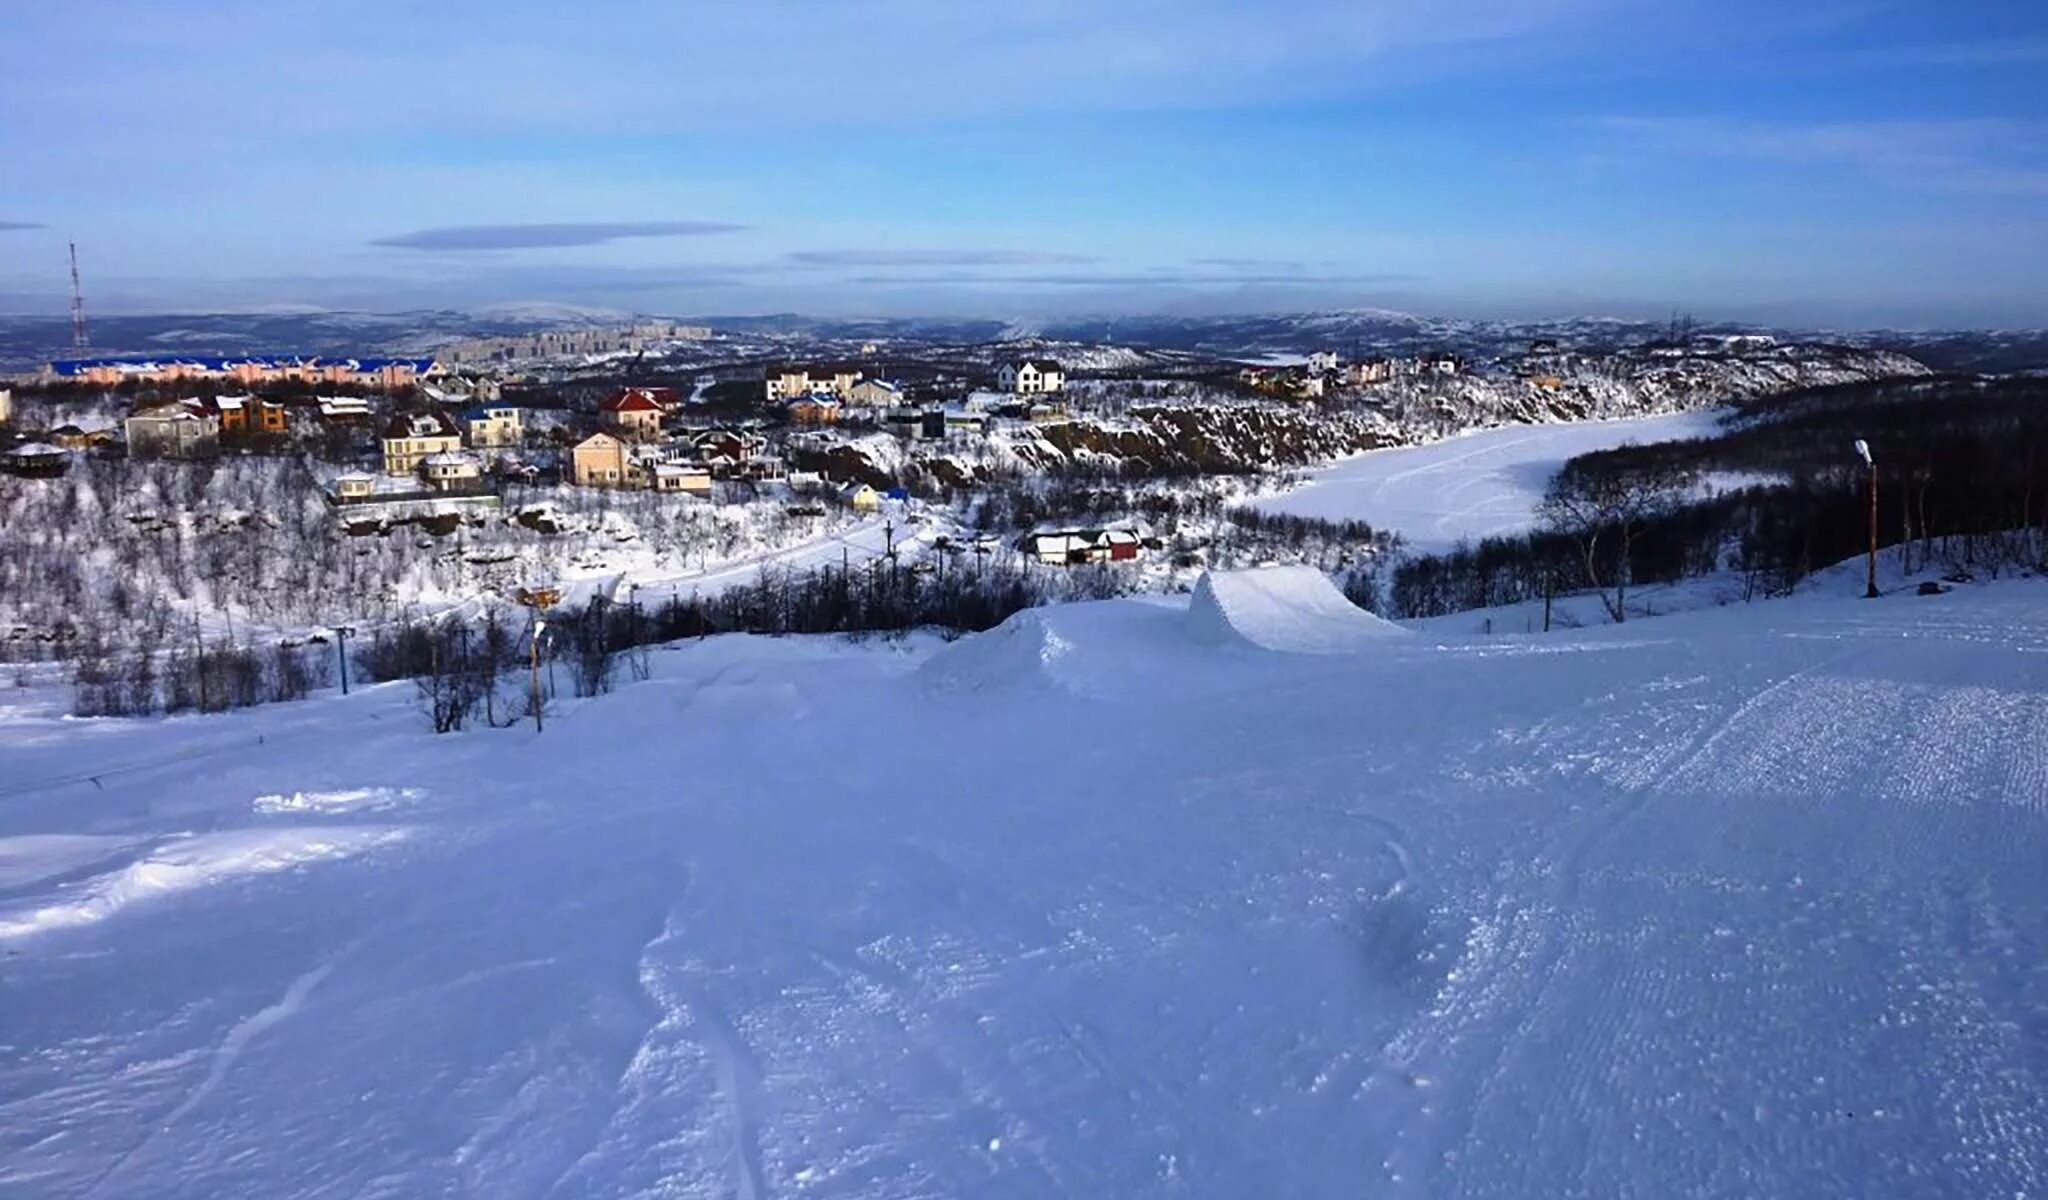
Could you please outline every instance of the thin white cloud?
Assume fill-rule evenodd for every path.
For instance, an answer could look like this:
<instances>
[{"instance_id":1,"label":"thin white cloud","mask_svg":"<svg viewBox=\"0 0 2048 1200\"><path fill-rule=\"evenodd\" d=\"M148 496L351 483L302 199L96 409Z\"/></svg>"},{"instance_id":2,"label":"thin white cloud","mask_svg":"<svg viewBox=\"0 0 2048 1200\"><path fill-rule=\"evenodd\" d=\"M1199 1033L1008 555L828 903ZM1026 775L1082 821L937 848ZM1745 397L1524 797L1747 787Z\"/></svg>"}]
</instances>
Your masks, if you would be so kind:
<instances>
[{"instance_id":1,"label":"thin white cloud","mask_svg":"<svg viewBox=\"0 0 2048 1200\"><path fill-rule=\"evenodd\" d=\"M828 267L928 267L1037 266L1092 263L1100 260L1090 256L1039 250L963 249L851 249L795 251L785 256L789 262L805 266Z\"/></svg>"},{"instance_id":2,"label":"thin white cloud","mask_svg":"<svg viewBox=\"0 0 2048 1200\"><path fill-rule=\"evenodd\" d=\"M371 244L382 247L457 252L595 246L622 239L707 235L743 231L745 226L715 221L652 221L644 222L574 223L535 223L433 227L376 239Z\"/></svg>"}]
</instances>

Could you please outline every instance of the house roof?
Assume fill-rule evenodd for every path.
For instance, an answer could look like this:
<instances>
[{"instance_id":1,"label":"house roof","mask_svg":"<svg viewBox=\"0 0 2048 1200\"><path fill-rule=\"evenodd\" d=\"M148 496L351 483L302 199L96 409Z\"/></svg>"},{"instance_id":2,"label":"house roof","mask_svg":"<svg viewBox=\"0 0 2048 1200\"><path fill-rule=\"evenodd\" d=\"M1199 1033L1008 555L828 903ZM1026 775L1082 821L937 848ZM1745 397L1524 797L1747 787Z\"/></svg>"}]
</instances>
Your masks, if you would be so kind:
<instances>
[{"instance_id":1,"label":"house roof","mask_svg":"<svg viewBox=\"0 0 2048 1200\"><path fill-rule=\"evenodd\" d=\"M57 456L67 456L69 452L59 447L44 442L28 442L4 451L5 456L16 458L45 458Z\"/></svg>"},{"instance_id":2,"label":"house roof","mask_svg":"<svg viewBox=\"0 0 2048 1200\"><path fill-rule=\"evenodd\" d=\"M199 420L212 414L197 401L168 401L145 406L131 414L130 420L169 421Z\"/></svg>"},{"instance_id":3,"label":"house roof","mask_svg":"<svg viewBox=\"0 0 2048 1200\"><path fill-rule=\"evenodd\" d=\"M650 389L636 389L623 390L606 400L600 407L600 411L611 413L628 413L651 412L659 414L665 411L663 405L649 395Z\"/></svg>"},{"instance_id":4,"label":"house roof","mask_svg":"<svg viewBox=\"0 0 2048 1200\"><path fill-rule=\"evenodd\" d=\"M579 449L603 442L607 442L624 445L623 439L608 431L601 430L591 434L577 443L572 449Z\"/></svg>"},{"instance_id":5,"label":"house roof","mask_svg":"<svg viewBox=\"0 0 2048 1200\"><path fill-rule=\"evenodd\" d=\"M1041 373L1050 372L1064 373L1064 367L1056 360L1048 358L1024 358L1010 364L1013 368L1020 371L1026 367L1036 367Z\"/></svg>"},{"instance_id":6,"label":"house roof","mask_svg":"<svg viewBox=\"0 0 2048 1200\"><path fill-rule=\"evenodd\" d=\"M422 460L422 464L429 467L454 467L465 466L480 467L480 462L476 456L464 451L442 451L428 455Z\"/></svg>"},{"instance_id":7,"label":"house roof","mask_svg":"<svg viewBox=\"0 0 2048 1200\"><path fill-rule=\"evenodd\" d=\"M96 368L113 368L125 371L158 371L178 367L223 374L239 366L319 368L341 366L357 373L373 373L392 366L409 367L423 375L435 365L434 358L346 357L327 358L300 356L240 356L224 357L172 355L168 356L114 356L55 361L51 364L52 372L60 376L78 376Z\"/></svg>"},{"instance_id":8,"label":"house roof","mask_svg":"<svg viewBox=\"0 0 2048 1200\"><path fill-rule=\"evenodd\" d=\"M382 435L386 440L435 438L440 437L459 438L460 434L454 424L444 413L438 412L395 414L387 424Z\"/></svg>"}]
</instances>

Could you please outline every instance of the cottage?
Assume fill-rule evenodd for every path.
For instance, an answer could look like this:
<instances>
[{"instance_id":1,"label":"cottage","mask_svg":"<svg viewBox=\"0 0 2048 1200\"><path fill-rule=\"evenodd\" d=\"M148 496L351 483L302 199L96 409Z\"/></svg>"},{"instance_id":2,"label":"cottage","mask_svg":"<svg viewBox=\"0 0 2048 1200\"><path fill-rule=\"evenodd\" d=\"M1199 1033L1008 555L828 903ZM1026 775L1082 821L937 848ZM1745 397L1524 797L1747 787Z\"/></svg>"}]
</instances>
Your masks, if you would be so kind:
<instances>
[{"instance_id":1,"label":"cottage","mask_svg":"<svg viewBox=\"0 0 2048 1200\"><path fill-rule=\"evenodd\" d=\"M62 449L74 451L88 450L109 443L112 439L111 431L103 428L85 429L76 424L66 423L49 430L46 435L46 440Z\"/></svg>"},{"instance_id":2,"label":"cottage","mask_svg":"<svg viewBox=\"0 0 2048 1200\"><path fill-rule=\"evenodd\" d=\"M851 399L854 387L864 378L863 369L847 365L825 366L788 366L769 368L765 380L766 399L771 403L786 401L816 392L826 392L843 402Z\"/></svg>"},{"instance_id":3,"label":"cottage","mask_svg":"<svg viewBox=\"0 0 2048 1200\"><path fill-rule=\"evenodd\" d=\"M480 486L482 478L482 463L476 456L465 451L456 450L439 452L428 456L421 461L420 472L428 488L441 492L459 492L475 490Z\"/></svg>"},{"instance_id":4,"label":"cottage","mask_svg":"<svg viewBox=\"0 0 2048 1200\"><path fill-rule=\"evenodd\" d=\"M1289 383L1290 389L1295 396L1306 399L1318 399L1326 396L1327 386L1327 376L1319 373L1309 373L1292 378Z\"/></svg>"},{"instance_id":5,"label":"cottage","mask_svg":"<svg viewBox=\"0 0 2048 1200\"><path fill-rule=\"evenodd\" d=\"M217 413L200 401L175 401L148 406L126 419L125 427L131 458L210 459L219 453L220 421Z\"/></svg>"},{"instance_id":6,"label":"cottage","mask_svg":"<svg viewBox=\"0 0 2048 1200\"><path fill-rule=\"evenodd\" d=\"M316 403L322 423L331 428L366 427L373 422L375 414L368 400L358 397L329 396L317 398Z\"/></svg>"},{"instance_id":7,"label":"cottage","mask_svg":"<svg viewBox=\"0 0 2048 1200\"><path fill-rule=\"evenodd\" d=\"M705 465L692 463L659 462L651 465L650 474L654 490L661 492L673 492L708 498L712 495L713 481L711 471Z\"/></svg>"},{"instance_id":8,"label":"cottage","mask_svg":"<svg viewBox=\"0 0 2048 1200\"><path fill-rule=\"evenodd\" d=\"M628 388L620 391L599 407L599 423L608 431L632 441L658 441L661 437L661 423L667 413L658 400L649 394L649 389Z\"/></svg>"},{"instance_id":9,"label":"cottage","mask_svg":"<svg viewBox=\"0 0 2048 1200\"><path fill-rule=\"evenodd\" d=\"M1019 394L1043 394L1061 392L1064 386L1064 369L1058 362L1048 359L1024 359L1002 364L997 373L998 386L1003 390Z\"/></svg>"},{"instance_id":10,"label":"cottage","mask_svg":"<svg viewBox=\"0 0 2048 1200\"><path fill-rule=\"evenodd\" d=\"M337 502L346 503L367 501L375 495L378 489L378 477L367 472L349 471L337 476L333 484L333 495Z\"/></svg>"},{"instance_id":11,"label":"cottage","mask_svg":"<svg viewBox=\"0 0 2048 1200\"><path fill-rule=\"evenodd\" d=\"M831 393L813 393L789 404L786 411L790 419L796 424L815 425L836 424L841 418L841 404Z\"/></svg>"},{"instance_id":12,"label":"cottage","mask_svg":"<svg viewBox=\"0 0 2048 1200\"><path fill-rule=\"evenodd\" d=\"M863 379L854 384L849 393L849 402L885 411L901 406L905 400L903 389L897 384L883 379Z\"/></svg>"},{"instance_id":13,"label":"cottage","mask_svg":"<svg viewBox=\"0 0 2048 1200\"><path fill-rule=\"evenodd\" d=\"M629 442L611 431L600 430L578 443L571 450L571 478L578 487L621 487L632 486Z\"/></svg>"},{"instance_id":14,"label":"cottage","mask_svg":"<svg viewBox=\"0 0 2048 1200\"><path fill-rule=\"evenodd\" d=\"M217 397L213 403L219 413L222 433L263 434L286 434L289 429L288 409L282 401L245 394Z\"/></svg>"},{"instance_id":15,"label":"cottage","mask_svg":"<svg viewBox=\"0 0 2048 1200\"><path fill-rule=\"evenodd\" d=\"M382 433L383 468L388 476L416 475L422 462L431 455L462 450L461 435L454 422L441 412L395 414Z\"/></svg>"},{"instance_id":16,"label":"cottage","mask_svg":"<svg viewBox=\"0 0 2048 1200\"><path fill-rule=\"evenodd\" d=\"M882 494L866 483L853 482L846 485L840 490L839 496L853 511L861 513L877 512L881 508Z\"/></svg>"},{"instance_id":17,"label":"cottage","mask_svg":"<svg viewBox=\"0 0 2048 1200\"><path fill-rule=\"evenodd\" d=\"M0 453L0 469L17 476L33 478L49 478L63 475L69 466L70 453L62 448L45 442L28 442Z\"/></svg>"},{"instance_id":18,"label":"cottage","mask_svg":"<svg viewBox=\"0 0 2048 1200\"><path fill-rule=\"evenodd\" d=\"M1038 562L1049 565L1079 565L1102 562L1133 561L1139 559L1144 541L1138 531L1127 529L1065 529L1035 532L1021 540L1020 549Z\"/></svg>"},{"instance_id":19,"label":"cottage","mask_svg":"<svg viewBox=\"0 0 2048 1200\"><path fill-rule=\"evenodd\" d=\"M1353 386L1366 386L1391 381L1396 375L1396 365L1392 359L1384 357L1375 357L1350 364L1346 372L1346 381Z\"/></svg>"},{"instance_id":20,"label":"cottage","mask_svg":"<svg viewBox=\"0 0 2048 1200\"><path fill-rule=\"evenodd\" d=\"M1309 355L1306 364L1306 370L1317 374L1333 372L1338 369L1340 361L1336 352L1324 350L1314 352Z\"/></svg>"},{"instance_id":21,"label":"cottage","mask_svg":"<svg viewBox=\"0 0 2048 1200\"><path fill-rule=\"evenodd\" d=\"M487 450L517 447L523 439L521 410L515 406L493 405L473 407L463 412L461 422L468 445L473 449Z\"/></svg>"},{"instance_id":22,"label":"cottage","mask_svg":"<svg viewBox=\"0 0 2048 1200\"><path fill-rule=\"evenodd\" d=\"M0 424L8 424L12 421L13 401L12 388L0 388Z\"/></svg>"},{"instance_id":23,"label":"cottage","mask_svg":"<svg viewBox=\"0 0 2048 1200\"><path fill-rule=\"evenodd\" d=\"M1425 353L1417 358L1417 366L1420 373L1444 376L1454 376L1461 373L1463 364L1461 359L1456 354L1445 352Z\"/></svg>"}]
</instances>

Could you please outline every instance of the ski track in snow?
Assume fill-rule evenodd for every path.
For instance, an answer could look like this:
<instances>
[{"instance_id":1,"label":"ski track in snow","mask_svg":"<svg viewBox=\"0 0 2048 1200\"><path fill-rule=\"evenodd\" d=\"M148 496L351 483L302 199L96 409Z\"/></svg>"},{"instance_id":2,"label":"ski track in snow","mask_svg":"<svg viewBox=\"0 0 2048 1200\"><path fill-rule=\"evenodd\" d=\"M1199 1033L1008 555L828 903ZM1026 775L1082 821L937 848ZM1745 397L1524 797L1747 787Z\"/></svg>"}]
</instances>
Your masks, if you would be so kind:
<instances>
[{"instance_id":1,"label":"ski track in snow","mask_svg":"<svg viewBox=\"0 0 2048 1200\"><path fill-rule=\"evenodd\" d=\"M0 805L5 914L75 913L140 863L171 862L176 886L17 932L0 967L0 1194L892 1197L905 1195L1938 1196L2038 1195L2048 1184L2048 692L2048 609L2034 580L1882 602L1793 600L1542 638L1351 637L1337 654L1261 650L1260 639L1327 624L1329 599L1268 574L1203 617L1238 622L1236 640L1200 636L1185 601L1070 606L950 647L721 637L656 653L656 679L566 708L541 737L513 729L436 739L397 715L409 699L375 689L327 711L346 736L306 737L191 778L159 774ZM154 761L207 724L139 721L94 731L124 761ZM406 854L371 854L388 827L344 822L404 802Z\"/></svg>"}]
</instances>

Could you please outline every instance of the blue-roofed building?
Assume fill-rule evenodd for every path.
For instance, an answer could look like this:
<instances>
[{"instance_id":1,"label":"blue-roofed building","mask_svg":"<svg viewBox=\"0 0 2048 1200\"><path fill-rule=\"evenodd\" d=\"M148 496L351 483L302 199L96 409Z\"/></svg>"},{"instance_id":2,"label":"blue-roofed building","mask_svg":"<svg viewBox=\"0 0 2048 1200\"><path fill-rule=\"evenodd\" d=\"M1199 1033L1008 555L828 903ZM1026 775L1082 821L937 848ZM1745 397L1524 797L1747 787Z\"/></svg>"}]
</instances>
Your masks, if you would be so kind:
<instances>
[{"instance_id":1,"label":"blue-roofed building","mask_svg":"<svg viewBox=\"0 0 2048 1200\"><path fill-rule=\"evenodd\" d=\"M280 382L353 384L388 390L409 387L434 373L438 366L433 358L373 357L257 356L214 357L182 355L152 356L110 356L57 361L50 363L49 376L111 386L132 379L166 382L184 379L228 379L244 386Z\"/></svg>"}]
</instances>

